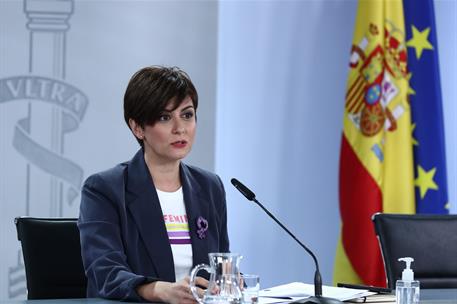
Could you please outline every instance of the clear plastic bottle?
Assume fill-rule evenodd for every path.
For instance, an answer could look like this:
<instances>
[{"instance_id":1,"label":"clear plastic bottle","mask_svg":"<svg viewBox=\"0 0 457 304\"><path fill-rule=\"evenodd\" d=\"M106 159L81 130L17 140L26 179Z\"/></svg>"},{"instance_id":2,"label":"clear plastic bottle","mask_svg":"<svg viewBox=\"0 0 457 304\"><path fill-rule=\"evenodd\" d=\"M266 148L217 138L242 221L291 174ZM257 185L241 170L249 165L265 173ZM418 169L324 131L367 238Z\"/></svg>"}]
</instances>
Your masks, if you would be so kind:
<instances>
[{"instance_id":1,"label":"clear plastic bottle","mask_svg":"<svg viewBox=\"0 0 457 304\"><path fill-rule=\"evenodd\" d=\"M396 304L418 304L420 296L420 284L418 280L414 280L414 273L410 267L414 259L410 257L404 257L397 260L406 262L406 267L402 274L402 279L396 281Z\"/></svg>"}]
</instances>

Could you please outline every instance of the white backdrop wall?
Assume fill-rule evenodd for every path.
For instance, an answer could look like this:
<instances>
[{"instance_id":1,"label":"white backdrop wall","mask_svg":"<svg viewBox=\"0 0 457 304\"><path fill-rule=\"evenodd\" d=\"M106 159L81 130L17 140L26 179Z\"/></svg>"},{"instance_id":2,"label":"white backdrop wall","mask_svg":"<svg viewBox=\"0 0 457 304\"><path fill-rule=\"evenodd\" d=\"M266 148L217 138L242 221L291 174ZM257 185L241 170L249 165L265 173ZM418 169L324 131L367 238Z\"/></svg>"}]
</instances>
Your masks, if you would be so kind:
<instances>
[{"instance_id":1,"label":"white backdrop wall","mask_svg":"<svg viewBox=\"0 0 457 304\"><path fill-rule=\"evenodd\" d=\"M257 197L294 231L318 254L325 283L331 283L334 251L339 231L337 185L338 163L348 57L357 1L151 1L110 0L98 1L57 1L31 0L37 5L28 9L65 13L61 23L70 25L65 31L54 28L46 35L38 33L29 40L33 24L27 28L28 20L23 0L0 0L0 173L0 299L25 297L24 272L12 218L19 215L48 216L77 216L80 196L72 196L87 176L130 158L138 147L123 121L122 104L124 90L132 73L141 67L153 64L177 65L188 71L198 88L201 102L198 113L199 128L195 147L187 162L218 172L226 185L232 251L238 251L245 256L242 271L260 273L264 287L294 280L311 282L313 267L311 261L293 241L263 214L259 208L245 201L230 185L230 177L237 177L255 190ZM436 5L445 114L450 202L456 202L457 147L456 65L457 41L456 33L457 6L454 1L438 0ZM63 165L74 164L63 171L53 157L64 158ZM29 132L30 137L19 137L21 129ZM31 117L29 128L22 118ZM457 204L451 204L452 211L456 214ZM68 123L62 126L55 122L64 120ZM27 169L31 177L27 184Z\"/></svg>"},{"instance_id":2,"label":"white backdrop wall","mask_svg":"<svg viewBox=\"0 0 457 304\"><path fill-rule=\"evenodd\" d=\"M259 199L302 240L316 253L320 261L323 278L326 283L331 283L332 264L339 230L337 185L339 151L348 57L352 35L356 2L320 1L260 2L249 3L225 2L220 4L219 62L216 152L217 158L216 169L224 178L224 182L228 185L230 177L237 177L256 192ZM312 282L314 266L310 257L256 206L246 200L231 186L227 186L230 205L229 221L232 235L232 250L241 251L246 257L246 271L260 273L264 286L294 281Z\"/></svg>"},{"instance_id":3,"label":"white backdrop wall","mask_svg":"<svg viewBox=\"0 0 457 304\"><path fill-rule=\"evenodd\" d=\"M230 178L236 177L256 192L257 198L306 243L318 256L324 283L332 284L334 256L340 227L338 205L338 166L348 63L357 5L357 1L223 1L219 8L218 90L216 148L216 171L221 174L226 185L232 250L245 254L244 269L248 272L259 273L264 287L297 280L312 283L314 268L311 258L256 205L248 201L230 185ZM457 138L456 75L457 36L455 32L457 16L457 2L441 0L435 2L436 10L444 103L448 169L451 212L456 213L457 158L456 153Z\"/></svg>"}]
</instances>

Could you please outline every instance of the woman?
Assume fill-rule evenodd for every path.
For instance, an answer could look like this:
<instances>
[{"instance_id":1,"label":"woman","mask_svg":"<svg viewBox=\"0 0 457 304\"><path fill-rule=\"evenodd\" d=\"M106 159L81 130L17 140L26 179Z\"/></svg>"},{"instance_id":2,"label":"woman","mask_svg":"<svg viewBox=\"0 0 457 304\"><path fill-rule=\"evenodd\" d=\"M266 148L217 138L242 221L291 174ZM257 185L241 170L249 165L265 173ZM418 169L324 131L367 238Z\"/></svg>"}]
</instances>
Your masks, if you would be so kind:
<instances>
[{"instance_id":1,"label":"woman","mask_svg":"<svg viewBox=\"0 0 457 304\"><path fill-rule=\"evenodd\" d=\"M190 152L195 137L198 96L195 88L188 75L181 69L155 66L142 69L132 76L124 95L124 119L139 143L141 148L129 162L122 163L109 170L90 176L83 185L79 222L83 262L88 280L87 296L133 301L156 301L172 303L196 303L189 289L189 270L197 264L208 263L208 252L229 252L227 228L225 194L223 184L218 176L198 168L184 164L181 160ZM199 277L196 284L207 288L208 281Z\"/></svg>"}]
</instances>

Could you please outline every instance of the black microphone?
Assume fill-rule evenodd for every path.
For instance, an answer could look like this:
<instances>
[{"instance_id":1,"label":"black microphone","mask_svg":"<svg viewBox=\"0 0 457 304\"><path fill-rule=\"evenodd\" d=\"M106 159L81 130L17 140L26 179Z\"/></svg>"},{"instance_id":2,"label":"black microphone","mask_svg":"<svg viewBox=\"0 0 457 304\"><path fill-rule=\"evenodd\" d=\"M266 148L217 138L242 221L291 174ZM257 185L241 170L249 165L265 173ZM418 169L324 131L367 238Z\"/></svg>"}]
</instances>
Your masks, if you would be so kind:
<instances>
[{"instance_id":1,"label":"black microphone","mask_svg":"<svg viewBox=\"0 0 457 304\"><path fill-rule=\"evenodd\" d=\"M235 188L239 190L247 199L254 202L259 206L282 228L309 254L312 258L315 264L315 274L314 278L315 296L293 302L291 303L305 303L336 304L340 304L344 303L337 299L325 297L322 296L322 280L317 259L313 252L308 248L291 232L267 209L257 200L254 193L242 183L236 179L232 177L231 182Z\"/></svg>"}]
</instances>

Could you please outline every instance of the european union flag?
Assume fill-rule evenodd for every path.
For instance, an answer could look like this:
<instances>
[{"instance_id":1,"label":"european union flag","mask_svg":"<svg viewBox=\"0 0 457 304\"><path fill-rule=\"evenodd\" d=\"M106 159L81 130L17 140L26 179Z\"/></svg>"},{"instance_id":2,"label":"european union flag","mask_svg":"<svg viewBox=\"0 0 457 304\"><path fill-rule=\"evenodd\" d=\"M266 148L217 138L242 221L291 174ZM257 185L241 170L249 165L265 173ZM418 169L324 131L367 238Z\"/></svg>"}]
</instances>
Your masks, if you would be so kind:
<instances>
[{"instance_id":1,"label":"european union flag","mask_svg":"<svg viewBox=\"0 0 457 304\"><path fill-rule=\"evenodd\" d=\"M406 43L408 51L409 87L409 98L412 110L415 175L416 213L449 213L449 205L447 191L447 183L442 103L438 57L438 50L433 1L429 0L403 0L404 7L406 38Z\"/></svg>"}]
</instances>

